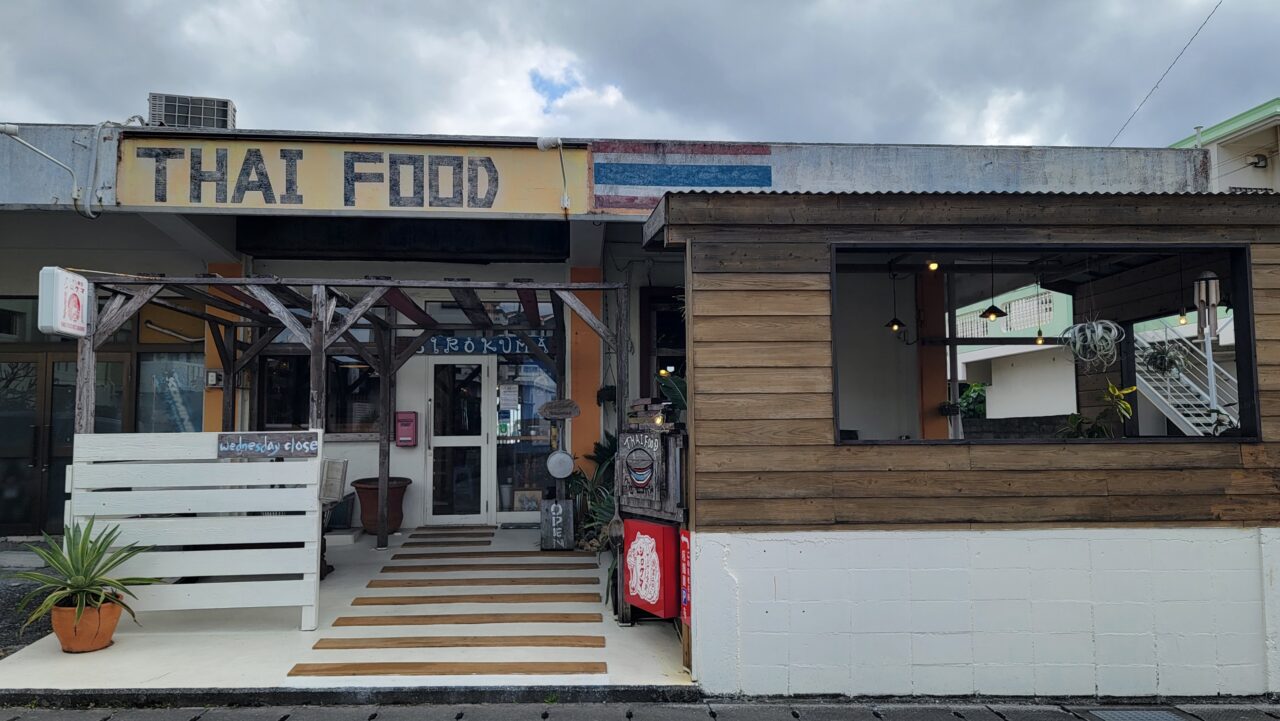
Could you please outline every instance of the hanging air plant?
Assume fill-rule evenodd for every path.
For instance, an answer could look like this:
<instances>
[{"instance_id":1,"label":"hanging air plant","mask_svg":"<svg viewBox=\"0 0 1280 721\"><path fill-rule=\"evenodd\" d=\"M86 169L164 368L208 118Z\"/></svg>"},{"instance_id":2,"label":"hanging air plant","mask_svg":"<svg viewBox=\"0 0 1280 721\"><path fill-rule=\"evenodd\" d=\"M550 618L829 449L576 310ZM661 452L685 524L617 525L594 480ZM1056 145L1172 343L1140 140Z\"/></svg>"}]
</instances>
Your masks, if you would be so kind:
<instances>
[{"instance_id":1,"label":"hanging air plant","mask_svg":"<svg viewBox=\"0 0 1280 721\"><path fill-rule=\"evenodd\" d=\"M1160 376L1169 377L1177 375L1182 369L1185 363L1185 357L1180 350L1166 344L1157 346L1150 346L1140 352L1139 360L1147 369Z\"/></svg>"},{"instance_id":2,"label":"hanging air plant","mask_svg":"<svg viewBox=\"0 0 1280 721\"><path fill-rule=\"evenodd\" d=\"M1124 330L1117 323L1107 320L1095 320L1069 326L1061 335L1062 342L1071 352L1076 362L1087 370L1104 369L1114 364L1119 356L1120 344L1124 337Z\"/></svg>"}]
</instances>

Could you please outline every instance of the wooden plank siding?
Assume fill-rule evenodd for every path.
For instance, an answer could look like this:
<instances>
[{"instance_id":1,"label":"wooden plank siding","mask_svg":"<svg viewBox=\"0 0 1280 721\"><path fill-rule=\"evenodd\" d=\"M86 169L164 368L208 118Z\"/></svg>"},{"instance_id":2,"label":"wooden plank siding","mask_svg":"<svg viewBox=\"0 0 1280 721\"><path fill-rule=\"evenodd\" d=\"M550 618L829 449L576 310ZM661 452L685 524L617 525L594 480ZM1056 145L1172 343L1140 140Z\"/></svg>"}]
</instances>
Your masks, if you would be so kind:
<instances>
[{"instance_id":1,"label":"wooden plank siding","mask_svg":"<svg viewBox=\"0 0 1280 721\"><path fill-rule=\"evenodd\" d=\"M1251 244L1259 400L1266 442L1280 438L1280 205L1246 197L1196 196L767 195L683 194L665 197L655 232L686 253L687 332L690 344L690 486L694 528L739 532L813 529L1080 527L1102 525L1270 525L1280 520L1280 445L1244 441L1000 442L837 445L833 369L830 282L832 243L877 245L933 243L1173 245ZM1121 286L1096 289L1107 308L1144 294ZM1163 289L1149 289L1150 304L1173 302L1158 298Z\"/></svg>"}]
</instances>

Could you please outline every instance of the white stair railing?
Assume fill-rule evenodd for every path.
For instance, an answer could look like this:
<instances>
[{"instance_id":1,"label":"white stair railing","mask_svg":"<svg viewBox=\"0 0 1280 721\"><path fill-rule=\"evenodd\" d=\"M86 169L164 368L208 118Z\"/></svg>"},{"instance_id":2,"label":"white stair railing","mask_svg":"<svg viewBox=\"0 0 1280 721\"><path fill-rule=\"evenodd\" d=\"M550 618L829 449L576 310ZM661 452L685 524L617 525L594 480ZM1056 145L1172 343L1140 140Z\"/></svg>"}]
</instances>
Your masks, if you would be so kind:
<instances>
[{"instance_id":1,"label":"white stair railing","mask_svg":"<svg viewBox=\"0 0 1280 721\"><path fill-rule=\"evenodd\" d=\"M1135 334L1135 344L1138 350L1137 383L1139 391L1167 418L1186 435L1213 435L1223 430L1218 417L1223 414L1236 426L1239 422L1238 399L1238 382L1228 371L1206 357L1204 350L1181 335L1175 327L1160 320L1162 329ZM1156 370L1143 360L1143 356L1152 349L1161 347L1176 351L1183 361L1172 370ZM1217 402L1212 403L1208 390L1212 376Z\"/></svg>"}]
</instances>

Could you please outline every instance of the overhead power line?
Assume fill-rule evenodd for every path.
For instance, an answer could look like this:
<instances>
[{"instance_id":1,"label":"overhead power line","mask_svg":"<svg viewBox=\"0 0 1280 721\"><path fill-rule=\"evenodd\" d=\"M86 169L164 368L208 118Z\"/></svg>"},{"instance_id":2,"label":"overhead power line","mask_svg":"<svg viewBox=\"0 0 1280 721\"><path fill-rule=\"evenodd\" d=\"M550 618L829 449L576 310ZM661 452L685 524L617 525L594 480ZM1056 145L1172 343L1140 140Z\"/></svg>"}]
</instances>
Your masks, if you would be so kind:
<instances>
[{"instance_id":1,"label":"overhead power line","mask_svg":"<svg viewBox=\"0 0 1280 721\"><path fill-rule=\"evenodd\" d=\"M1219 0L1200 25L1143 99L1116 133L1106 147L1111 147L1128 126L1133 119L1158 88L1160 84L1173 68L1216 12L1224 0Z\"/></svg>"}]
</instances>

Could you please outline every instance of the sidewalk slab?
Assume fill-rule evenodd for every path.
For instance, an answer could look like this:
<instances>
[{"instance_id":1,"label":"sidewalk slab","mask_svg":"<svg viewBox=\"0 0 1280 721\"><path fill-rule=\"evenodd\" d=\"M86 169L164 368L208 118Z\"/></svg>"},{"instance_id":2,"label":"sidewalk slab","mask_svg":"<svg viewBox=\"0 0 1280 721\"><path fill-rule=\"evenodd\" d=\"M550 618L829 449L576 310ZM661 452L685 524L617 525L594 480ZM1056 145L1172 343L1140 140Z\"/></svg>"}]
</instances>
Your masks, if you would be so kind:
<instances>
[{"instance_id":1,"label":"sidewalk slab","mask_svg":"<svg viewBox=\"0 0 1280 721\"><path fill-rule=\"evenodd\" d=\"M953 706L891 705L876 705L875 709L884 721L960 721L954 712L958 711L962 714L965 721L1000 721L999 717L984 706L963 705Z\"/></svg>"},{"instance_id":2,"label":"sidewalk slab","mask_svg":"<svg viewBox=\"0 0 1280 721\"><path fill-rule=\"evenodd\" d=\"M1179 705L1179 709L1204 721L1276 721L1276 717L1268 714L1260 707L1253 705Z\"/></svg>"},{"instance_id":3,"label":"sidewalk slab","mask_svg":"<svg viewBox=\"0 0 1280 721\"><path fill-rule=\"evenodd\" d=\"M180 707L178 708L142 708L114 709L109 721L195 721L203 716L208 710L203 707Z\"/></svg>"},{"instance_id":4,"label":"sidewalk slab","mask_svg":"<svg viewBox=\"0 0 1280 721\"><path fill-rule=\"evenodd\" d=\"M879 721L870 706L858 704L792 704L791 708L798 713L798 721Z\"/></svg>"},{"instance_id":5,"label":"sidewalk slab","mask_svg":"<svg viewBox=\"0 0 1280 721\"><path fill-rule=\"evenodd\" d=\"M996 705L988 707L1009 721L1079 721L1077 717L1059 707L1045 706Z\"/></svg>"},{"instance_id":6,"label":"sidewalk slab","mask_svg":"<svg viewBox=\"0 0 1280 721\"><path fill-rule=\"evenodd\" d=\"M104 721L112 715L113 709L90 709L86 710L58 709L7 708L0 711L0 721L9 721L14 718L23 721Z\"/></svg>"},{"instance_id":7,"label":"sidewalk slab","mask_svg":"<svg viewBox=\"0 0 1280 721\"><path fill-rule=\"evenodd\" d=\"M719 703L713 702L708 704L710 711L715 713L715 721L797 721L792 714L793 709L790 705L775 703Z\"/></svg>"}]
</instances>

